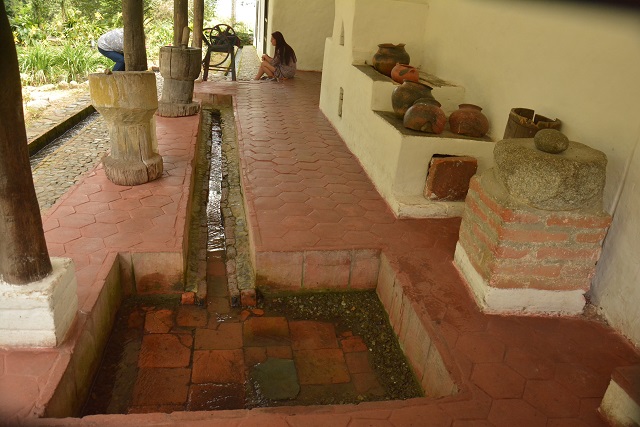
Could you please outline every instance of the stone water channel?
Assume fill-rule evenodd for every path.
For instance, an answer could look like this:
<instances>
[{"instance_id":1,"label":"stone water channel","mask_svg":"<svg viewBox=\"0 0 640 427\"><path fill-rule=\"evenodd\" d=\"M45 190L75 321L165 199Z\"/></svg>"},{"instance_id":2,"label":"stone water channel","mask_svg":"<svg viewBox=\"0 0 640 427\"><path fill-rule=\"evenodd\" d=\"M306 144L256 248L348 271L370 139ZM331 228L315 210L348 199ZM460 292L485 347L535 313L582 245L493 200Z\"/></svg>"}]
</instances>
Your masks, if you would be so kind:
<instances>
[{"instance_id":1,"label":"stone water channel","mask_svg":"<svg viewBox=\"0 0 640 427\"><path fill-rule=\"evenodd\" d=\"M241 207L237 152L234 139L225 136L235 134L231 108L205 112L203 118L204 140L199 151L190 235L188 285L207 296L193 305L182 305L180 295L133 295L123 300L91 390L80 415L235 409L272 406L358 403L363 401L401 399L421 396L422 392L398 345L383 307L374 292L333 293L306 295L267 295L260 299L257 307L241 309L233 297L234 282L247 260L247 235ZM35 170L46 165L52 155L63 156L78 135L87 132L104 139L104 148L108 147L108 136L99 132L100 117L88 119L37 158L32 160ZM102 148L94 144L91 164L84 167L90 169ZM76 178L70 171L61 184L72 185Z\"/></svg>"}]
</instances>

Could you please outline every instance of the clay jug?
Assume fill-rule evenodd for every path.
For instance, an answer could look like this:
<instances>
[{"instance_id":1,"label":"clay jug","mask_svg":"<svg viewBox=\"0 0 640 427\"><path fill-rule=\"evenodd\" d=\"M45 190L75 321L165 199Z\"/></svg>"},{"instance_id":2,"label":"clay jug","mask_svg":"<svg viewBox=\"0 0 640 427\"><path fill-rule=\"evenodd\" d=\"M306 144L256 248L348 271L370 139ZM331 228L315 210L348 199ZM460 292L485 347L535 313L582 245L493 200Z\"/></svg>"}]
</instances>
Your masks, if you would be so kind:
<instances>
[{"instance_id":1,"label":"clay jug","mask_svg":"<svg viewBox=\"0 0 640 427\"><path fill-rule=\"evenodd\" d=\"M386 76L390 76L392 68L398 63L405 64L409 64L411 58L404 48L405 44L394 45L389 43L378 44L379 49L373 57L372 63L375 69Z\"/></svg>"},{"instance_id":2,"label":"clay jug","mask_svg":"<svg viewBox=\"0 0 640 427\"><path fill-rule=\"evenodd\" d=\"M481 112L482 108L476 105L470 104L460 104L459 109L450 114L449 118L450 130L454 133L474 137L482 137L489 131L489 122L485 115Z\"/></svg>"},{"instance_id":3,"label":"clay jug","mask_svg":"<svg viewBox=\"0 0 640 427\"><path fill-rule=\"evenodd\" d=\"M431 93L432 87L425 84L409 81L405 81L404 83L394 89L392 96L392 108L398 117L403 117L408 108L412 106L417 99L424 98L429 98L434 99Z\"/></svg>"},{"instance_id":4,"label":"clay jug","mask_svg":"<svg viewBox=\"0 0 640 427\"><path fill-rule=\"evenodd\" d=\"M447 121L446 116L441 108L441 104L436 100L432 98L420 98L409 108L404 116L403 124L406 128L428 133L440 134L444 129Z\"/></svg>"},{"instance_id":5,"label":"clay jug","mask_svg":"<svg viewBox=\"0 0 640 427\"><path fill-rule=\"evenodd\" d=\"M410 65L403 64L397 63L394 67L391 72L391 78L398 83L402 83L407 80L409 81L418 82L419 80L419 74L417 68Z\"/></svg>"}]
</instances>

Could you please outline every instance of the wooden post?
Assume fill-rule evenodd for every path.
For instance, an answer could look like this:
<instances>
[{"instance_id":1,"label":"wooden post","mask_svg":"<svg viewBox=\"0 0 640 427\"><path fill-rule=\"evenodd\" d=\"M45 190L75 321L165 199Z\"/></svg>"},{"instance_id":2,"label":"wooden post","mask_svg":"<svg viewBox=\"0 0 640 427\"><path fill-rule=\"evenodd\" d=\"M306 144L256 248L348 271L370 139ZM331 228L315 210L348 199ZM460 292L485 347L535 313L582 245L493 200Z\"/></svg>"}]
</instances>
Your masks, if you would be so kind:
<instances>
[{"instance_id":1,"label":"wooden post","mask_svg":"<svg viewBox=\"0 0 640 427\"><path fill-rule=\"evenodd\" d=\"M182 38L182 34L184 27L188 26L188 0L174 0L174 28L173 35L174 33L173 42L173 46L180 46Z\"/></svg>"},{"instance_id":2,"label":"wooden post","mask_svg":"<svg viewBox=\"0 0 640 427\"><path fill-rule=\"evenodd\" d=\"M143 18L143 2L140 0L123 0L124 44L124 51L126 71L146 71L148 67L147 62Z\"/></svg>"},{"instance_id":3,"label":"wooden post","mask_svg":"<svg viewBox=\"0 0 640 427\"><path fill-rule=\"evenodd\" d=\"M193 26L193 30L192 47L201 49L202 47L203 30L204 18L204 0L194 0L193 10L194 16Z\"/></svg>"},{"instance_id":4,"label":"wooden post","mask_svg":"<svg viewBox=\"0 0 640 427\"><path fill-rule=\"evenodd\" d=\"M40 212L29 162L27 140L22 105L21 86L16 48L3 1L0 5L0 48L4 58L0 63L0 148L0 235L2 240L0 244L0 281L13 284L25 284L41 280L53 271L46 245Z\"/></svg>"}]
</instances>

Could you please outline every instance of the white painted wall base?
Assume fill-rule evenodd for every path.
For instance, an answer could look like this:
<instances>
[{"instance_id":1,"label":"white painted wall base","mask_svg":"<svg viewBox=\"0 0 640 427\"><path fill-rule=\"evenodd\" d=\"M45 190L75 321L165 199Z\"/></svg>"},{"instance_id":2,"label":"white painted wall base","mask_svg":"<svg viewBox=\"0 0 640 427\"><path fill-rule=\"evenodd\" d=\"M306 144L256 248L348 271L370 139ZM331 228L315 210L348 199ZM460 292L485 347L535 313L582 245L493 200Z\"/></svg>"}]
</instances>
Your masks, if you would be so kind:
<instances>
[{"instance_id":1,"label":"white painted wall base","mask_svg":"<svg viewBox=\"0 0 640 427\"><path fill-rule=\"evenodd\" d=\"M640 406L612 379L607 389L600 406L599 410L612 425L616 427L628 427L640 425Z\"/></svg>"},{"instance_id":2,"label":"white painted wall base","mask_svg":"<svg viewBox=\"0 0 640 427\"><path fill-rule=\"evenodd\" d=\"M454 258L454 262L474 295L478 305L484 312L506 314L551 314L574 315L581 314L586 303L582 290L556 291L532 289L503 289L491 287L472 265L464 248L457 242Z\"/></svg>"},{"instance_id":3,"label":"white painted wall base","mask_svg":"<svg viewBox=\"0 0 640 427\"><path fill-rule=\"evenodd\" d=\"M66 258L51 258L53 272L45 278L39 281L24 285L16 285L0 281L0 346L19 347L54 347L61 343L73 321L77 311L77 284L73 260Z\"/></svg>"}]
</instances>

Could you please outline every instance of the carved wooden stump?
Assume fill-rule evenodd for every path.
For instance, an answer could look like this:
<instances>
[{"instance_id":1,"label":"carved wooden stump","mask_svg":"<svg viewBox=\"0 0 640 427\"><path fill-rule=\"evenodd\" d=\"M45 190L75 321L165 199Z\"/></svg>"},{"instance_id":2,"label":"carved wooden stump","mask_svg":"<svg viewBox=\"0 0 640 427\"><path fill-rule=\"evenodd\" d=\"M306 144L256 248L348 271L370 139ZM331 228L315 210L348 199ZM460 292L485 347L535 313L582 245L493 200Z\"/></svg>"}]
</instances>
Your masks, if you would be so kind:
<instances>
[{"instance_id":1,"label":"carved wooden stump","mask_svg":"<svg viewBox=\"0 0 640 427\"><path fill-rule=\"evenodd\" d=\"M158 107L156 83L154 72L144 72L118 72L111 74L96 73L89 76L89 83L92 102L97 111L104 117L109 129L111 144L110 154L102 159L107 177L113 182L120 185L139 185L159 178L163 171L163 159L158 153L154 114Z\"/></svg>"},{"instance_id":2,"label":"carved wooden stump","mask_svg":"<svg viewBox=\"0 0 640 427\"><path fill-rule=\"evenodd\" d=\"M158 108L158 115L168 117L178 117L194 115L199 111L199 103L192 102L194 85L194 81L200 73L202 53L201 49L195 48L168 46L160 47L160 73L164 79L162 95Z\"/></svg>"}]
</instances>

